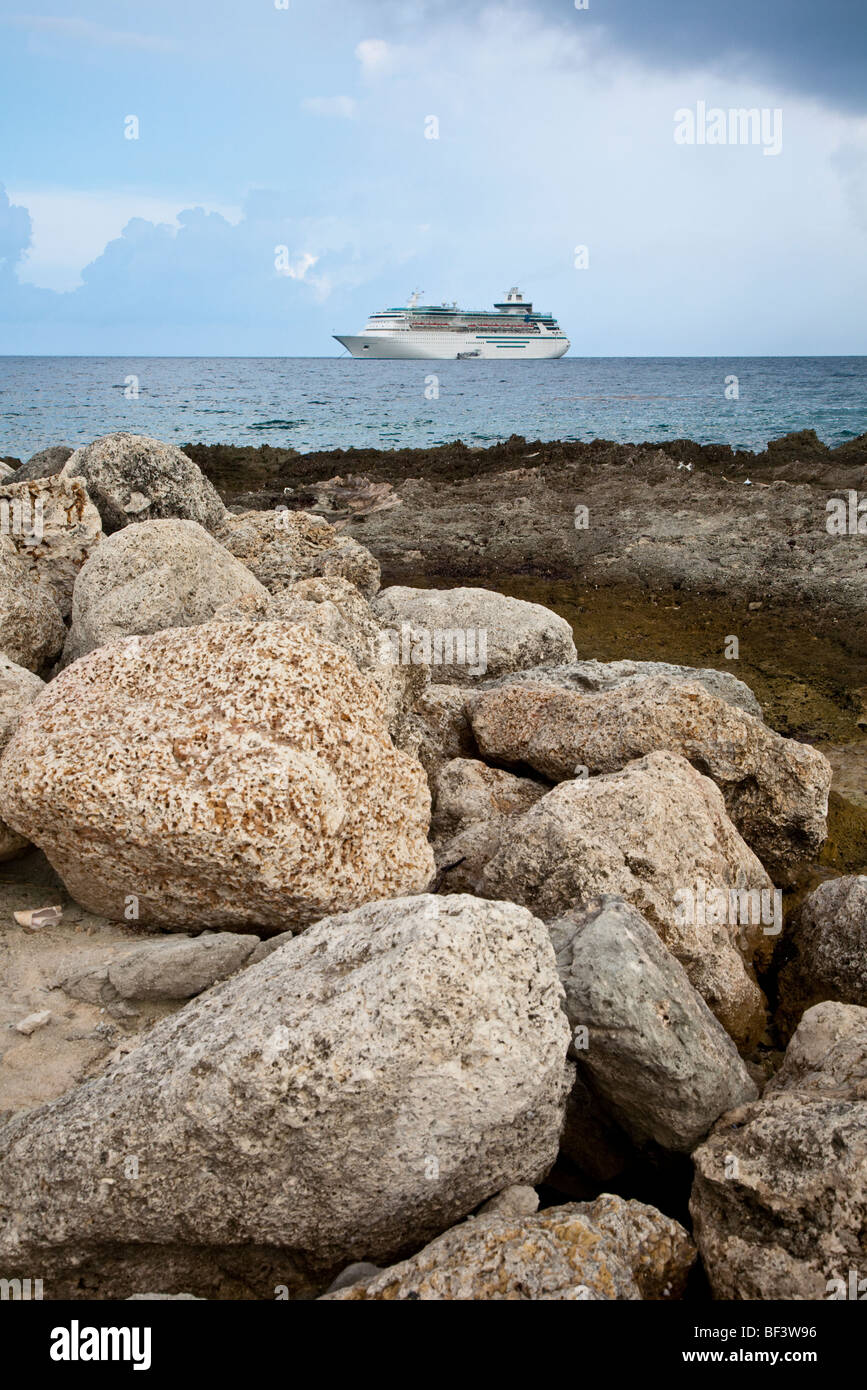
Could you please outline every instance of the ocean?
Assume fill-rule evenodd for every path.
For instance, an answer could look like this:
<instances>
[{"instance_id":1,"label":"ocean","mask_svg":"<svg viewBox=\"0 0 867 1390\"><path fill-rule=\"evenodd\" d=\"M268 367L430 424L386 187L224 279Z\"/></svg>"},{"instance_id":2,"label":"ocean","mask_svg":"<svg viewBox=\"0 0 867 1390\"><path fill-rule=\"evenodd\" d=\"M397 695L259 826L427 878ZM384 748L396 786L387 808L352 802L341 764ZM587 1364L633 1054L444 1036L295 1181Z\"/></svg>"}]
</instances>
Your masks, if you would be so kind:
<instances>
[{"instance_id":1,"label":"ocean","mask_svg":"<svg viewBox=\"0 0 867 1390\"><path fill-rule=\"evenodd\" d=\"M867 357L681 358L567 358L542 362L446 361L359 361L349 358L174 358L0 357L0 455L23 459L52 443L80 445L104 434L125 429L180 444L196 442L291 447L303 452L351 446L369 448L428 447L457 440L484 446L518 434L530 440L588 440L603 438L619 442L659 442L677 437L762 451L769 439L811 427L827 445L838 445L867 431Z\"/></svg>"}]
</instances>

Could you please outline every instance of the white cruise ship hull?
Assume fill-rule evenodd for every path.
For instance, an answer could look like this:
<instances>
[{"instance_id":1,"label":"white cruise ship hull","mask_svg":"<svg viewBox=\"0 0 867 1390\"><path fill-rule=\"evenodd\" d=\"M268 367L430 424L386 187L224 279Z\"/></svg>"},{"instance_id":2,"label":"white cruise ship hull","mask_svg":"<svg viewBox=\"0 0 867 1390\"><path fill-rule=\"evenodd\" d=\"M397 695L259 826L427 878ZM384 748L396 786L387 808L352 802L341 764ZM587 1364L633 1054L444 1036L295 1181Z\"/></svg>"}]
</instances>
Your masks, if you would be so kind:
<instances>
[{"instance_id":1,"label":"white cruise ship hull","mask_svg":"<svg viewBox=\"0 0 867 1390\"><path fill-rule=\"evenodd\" d=\"M393 334L333 335L356 358L371 358L401 360L455 359L469 355L474 359L549 359L562 357L571 345L566 337L551 335L478 335L443 332L406 331Z\"/></svg>"}]
</instances>

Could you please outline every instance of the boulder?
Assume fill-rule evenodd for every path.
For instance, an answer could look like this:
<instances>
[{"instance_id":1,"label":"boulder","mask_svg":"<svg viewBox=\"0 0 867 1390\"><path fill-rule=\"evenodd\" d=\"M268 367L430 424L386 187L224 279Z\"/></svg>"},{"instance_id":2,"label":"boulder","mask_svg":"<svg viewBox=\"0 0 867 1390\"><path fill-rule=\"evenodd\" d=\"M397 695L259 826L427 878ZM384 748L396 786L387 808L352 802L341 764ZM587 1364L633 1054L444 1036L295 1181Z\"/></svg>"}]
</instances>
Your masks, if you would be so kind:
<instances>
[{"instance_id":1,"label":"boulder","mask_svg":"<svg viewBox=\"0 0 867 1390\"><path fill-rule=\"evenodd\" d=\"M765 1002L750 965L773 927L742 917L744 907L751 909L754 900L733 902L731 890L773 891L770 878L728 819L720 790L676 753L657 752L627 765L622 771L559 784L526 813L505 824L499 849L480 873L484 896L520 902L549 922L579 903L604 893L620 894L643 914L688 975L690 981L735 1041L746 1047L760 1036L765 1024ZM708 897L720 893L723 903Z\"/></svg>"},{"instance_id":2,"label":"boulder","mask_svg":"<svg viewBox=\"0 0 867 1390\"><path fill-rule=\"evenodd\" d=\"M505 1189L483 1203L476 1214L480 1216L494 1216L521 1217L534 1214L539 1208L539 1196L535 1189L528 1185L513 1185Z\"/></svg>"},{"instance_id":3,"label":"boulder","mask_svg":"<svg viewBox=\"0 0 867 1390\"><path fill-rule=\"evenodd\" d=\"M654 750L669 750L688 758L698 770L713 778L723 792L731 820L771 873L784 879L801 859L815 856L826 836L831 769L823 755L813 748L776 734L760 721L712 695L700 685L672 683L660 676L630 681L601 692L586 694L544 686L511 686L470 696L467 706L475 737L484 758L529 765L553 780L571 779L582 766L592 773L617 771L630 761Z\"/></svg>"},{"instance_id":4,"label":"boulder","mask_svg":"<svg viewBox=\"0 0 867 1390\"><path fill-rule=\"evenodd\" d=\"M146 436L118 432L100 438L74 452L63 467L62 476L82 478L101 515L105 532L114 532L131 523L164 518L189 519L212 531L221 524L226 513L218 494L196 464L177 447Z\"/></svg>"},{"instance_id":5,"label":"boulder","mask_svg":"<svg viewBox=\"0 0 867 1390\"><path fill-rule=\"evenodd\" d=\"M34 700L44 689L44 682L31 671L18 665L0 653L0 753L5 748L15 730L22 710ZM0 861L14 857L27 846L28 841L0 820Z\"/></svg>"},{"instance_id":6,"label":"boulder","mask_svg":"<svg viewBox=\"0 0 867 1390\"><path fill-rule=\"evenodd\" d=\"M59 655L67 633L61 613L53 597L31 577L8 535L0 538L0 649L10 661L33 672L43 672Z\"/></svg>"},{"instance_id":7,"label":"boulder","mask_svg":"<svg viewBox=\"0 0 867 1390\"><path fill-rule=\"evenodd\" d=\"M822 882L804 901L787 925L786 944L792 957L779 973L779 990L782 1017L786 1031L791 1031L806 1008L820 1002L830 1000L867 1007L867 875L850 875Z\"/></svg>"},{"instance_id":8,"label":"boulder","mask_svg":"<svg viewBox=\"0 0 867 1390\"><path fill-rule=\"evenodd\" d=\"M528 1215L502 1214L469 1220L448 1231L409 1259L326 1296L322 1301L342 1300L505 1301L663 1300L680 1297L696 1254L684 1228L652 1207L606 1194L591 1202L571 1203Z\"/></svg>"},{"instance_id":9,"label":"boulder","mask_svg":"<svg viewBox=\"0 0 867 1390\"><path fill-rule=\"evenodd\" d=\"M171 628L186 628L208 622L220 606L251 596L267 601L267 590L196 521L168 519L134 523L108 537L83 567L75 586L72 608L72 622L62 658L65 665L93 650L133 635L143 636Z\"/></svg>"},{"instance_id":10,"label":"boulder","mask_svg":"<svg viewBox=\"0 0 867 1390\"><path fill-rule=\"evenodd\" d=\"M650 677L662 679L672 684L699 683L712 695L757 718L762 719L762 707L750 687L730 673L712 668L698 668L662 662L622 660L607 662L595 660L580 661L556 665L543 665L498 677L484 683L484 688L494 688L509 684L549 685L581 693L610 690Z\"/></svg>"},{"instance_id":11,"label":"boulder","mask_svg":"<svg viewBox=\"0 0 867 1390\"><path fill-rule=\"evenodd\" d=\"M378 561L363 545L339 532L322 518L283 509L271 511L250 511L237 514L227 513L217 538L249 568L269 591L276 594L301 580L317 577L346 578L368 599L379 590L380 572Z\"/></svg>"},{"instance_id":12,"label":"boulder","mask_svg":"<svg viewBox=\"0 0 867 1390\"><path fill-rule=\"evenodd\" d=\"M3 530L28 574L57 604L63 617L68 617L71 610L73 588L80 568L103 539L100 517L81 480L54 476L0 487L0 515L9 521Z\"/></svg>"},{"instance_id":13,"label":"boulder","mask_svg":"<svg viewBox=\"0 0 867 1390\"><path fill-rule=\"evenodd\" d=\"M516 599L482 588L422 589L397 586L382 590L372 604L375 614L401 653L401 659L421 661L433 667L434 679L446 684L471 685L486 675L491 676L536 665L544 661L570 661L576 654L571 627L564 619L541 605Z\"/></svg>"},{"instance_id":14,"label":"boulder","mask_svg":"<svg viewBox=\"0 0 867 1390\"><path fill-rule=\"evenodd\" d=\"M59 980L60 987L73 997L106 1005L119 998L141 1000L189 999L248 964L259 939L253 935L218 932L146 943L120 954L106 964L92 966Z\"/></svg>"},{"instance_id":15,"label":"boulder","mask_svg":"<svg viewBox=\"0 0 867 1390\"><path fill-rule=\"evenodd\" d=\"M432 779L443 764L455 758L474 758L478 752L466 711L466 689L456 685L433 683L424 689L417 699L410 715L410 721L417 733L417 756Z\"/></svg>"},{"instance_id":16,"label":"boulder","mask_svg":"<svg viewBox=\"0 0 867 1390\"><path fill-rule=\"evenodd\" d=\"M639 912L621 898L606 896L575 908L551 925L551 934L566 995L566 1013L574 1035L576 1061L611 1114L637 1144L653 1141L668 1150L689 1152L725 1111L755 1098L757 1090L728 1035L689 981L685 971Z\"/></svg>"},{"instance_id":17,"label":"boulder","mask_svg":"<svg viewBox=\"0 0 867 1390\"><path fill-rule=\"evenodd\" d=\"M698 1245L715 1299L816 1300L862 1297L867 1277L867 1255L863 1235L867 1219L867 1008L828 1002L807 1010L787 1049L784 1065L766 1088L762 1098L723 1117L705 1143L694 1152L695 1178L690 1205Z\"/></svg>"},{"instance_id":18,"label":"boulder","mask_svg":"<svg viewBox=\"0 0 867 1390\"><path fill-rule=\"evenodd\" d=\"M330 917L154 1026L139 1047L99 1076L54 1102L15 1118L0 1129L4 1213L0 1226L0 1265L10 1277L20 1267L43 1269L57 1297L93 1266L126 1293L152 1289L154 1248L170 1268L178 1245L193 1249L197 1262L178 1271L179 1287L201 1295L212 1289L214 1263L227 1256L262 1287L269 1258L294 1294L319 1290L352 1260L398 1260L510 1185L538 1183L554 1161L562 1115L568 1029L551 945L543 924L515 905L425 895L369 904L343 916ZM139 1154L138 1177L125 1176L125 1155Z\"/></svg>"},{"instance_id":19,"label":"boulder","mask_svg":"<svg viewBox=\"0 0 867 1390\"><path fill-rule=\"evenodd\" d=\"M13 477L8 481L19 482L52 477L58 474L75 451L71 446L63 444L48 447L37 452L15 470Z\"/></svg>"},{"instance_id":20,"label":"boulder","mask_svg":"<svg viewBox=\"0 0 867 1390\"><path fill-rule=\"evenodd\" d=\"M434 778L435 800L431 827L440 888L452 892L479 892L483 867L497 850L506 822L524 813L550 790L548 786L489 766L477 760L457 758L442 766Z\"/></svg>"},{"instance_id":21,"label":"boulder","mask_svg":"<svg viewBox=\"0 0 867 1390\"><path fill-rule=\"evenodd\" d=\"M108 917L183 930L222 927L274 931L296 928L364 901L425 889L434 867L428 840L429 792L421 765L394 749L383 723L383 697L345 653L294 624L236 622L170 630L101 647L67 668L25 712L0 764L0 816L42 848L72 894L84 907Z\"/></svg>"}]
</instances>

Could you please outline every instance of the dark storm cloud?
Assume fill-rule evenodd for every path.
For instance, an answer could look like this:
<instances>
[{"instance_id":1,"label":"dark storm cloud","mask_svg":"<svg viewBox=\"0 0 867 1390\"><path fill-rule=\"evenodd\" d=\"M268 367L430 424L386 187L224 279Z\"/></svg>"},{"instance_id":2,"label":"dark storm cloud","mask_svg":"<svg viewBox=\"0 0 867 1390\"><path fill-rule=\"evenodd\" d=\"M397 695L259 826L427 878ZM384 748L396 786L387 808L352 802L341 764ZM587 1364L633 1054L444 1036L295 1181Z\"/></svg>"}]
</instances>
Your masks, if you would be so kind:
<instances>
[{"instance_id":1,"label":"dark storm cloud","mask_svg":"<svg viewBox=\"0 0 867 1390\"><path fill-rule=\"evenodd\" d=\"M688 66L712 66L726 72L769 81L847 111L867 111L867 7L864 0L695 0L590 0L587 10L576 10L574 0L513 0L516 8L534 10L547 18L565 20L605 31L613 45L664 70L675 71ZM431 15L447 9L460 13L487 8L491 0L430 0L421 8Z\"/></svg>"}]
</instances>

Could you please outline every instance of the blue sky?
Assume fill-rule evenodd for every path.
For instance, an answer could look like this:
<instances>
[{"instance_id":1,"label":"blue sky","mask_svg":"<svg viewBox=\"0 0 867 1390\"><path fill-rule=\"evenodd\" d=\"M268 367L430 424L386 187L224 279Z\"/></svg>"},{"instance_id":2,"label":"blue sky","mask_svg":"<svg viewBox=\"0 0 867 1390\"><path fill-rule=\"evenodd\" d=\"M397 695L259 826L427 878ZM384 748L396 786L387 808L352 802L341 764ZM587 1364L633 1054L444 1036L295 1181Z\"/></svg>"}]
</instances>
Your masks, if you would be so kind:
<instances>
[{"instance_id":1,"label":"blue sky","mask_svg":"<svg viewBox=\"0 0 867 1390\"><path fill-rule=\"evenodd\" d=\"M433 301L490 304L512 283L559 317L578 355L867 352L867 29L855 6L838 0L731 0L726 6L690 0L592 0L580 11L571 0L289 0L285 9L270 0L0 1L0 353L336 355L331 333L357 331L373 309L403 301L416 285ZM676 144L674 112L701 104L781 111L782 147L769 157L759 145ZM589 248L587 269L574 265L578 245ZM138 139L124 138L129 116L138 118ZM439 139L425 139L431 115L437 118Z\"/></svg>"}]
</instances>

